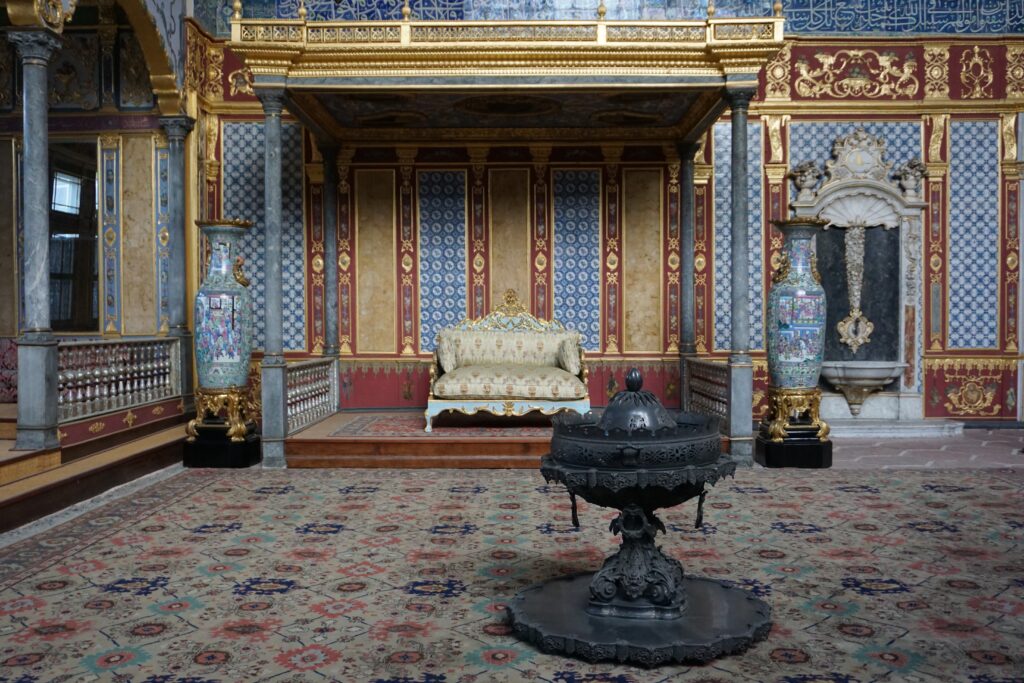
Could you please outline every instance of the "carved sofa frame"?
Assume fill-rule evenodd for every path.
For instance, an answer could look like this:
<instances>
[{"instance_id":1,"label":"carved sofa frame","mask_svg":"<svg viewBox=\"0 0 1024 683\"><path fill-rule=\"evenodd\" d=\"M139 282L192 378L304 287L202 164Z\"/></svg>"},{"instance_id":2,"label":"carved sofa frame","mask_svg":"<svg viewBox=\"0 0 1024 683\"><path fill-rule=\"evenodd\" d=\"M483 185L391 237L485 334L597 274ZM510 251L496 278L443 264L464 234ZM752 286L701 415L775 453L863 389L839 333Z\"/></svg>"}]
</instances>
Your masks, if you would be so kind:
<instances>
[{"instance_id":1,"label":"carved sofa frame","mask_svg":"<svg viewBox=\"0 0 1024 683\"><path fill-rule=\"evenodd\" d=\"M432 432L432 419L443 412L456 412L469 415L484 412L504 416L520 416L535 411L548 415L570 410L583 414L590 410L589 394L582 399L566 399L562 400L510 398L497 397L485 399L468 398L462 399L441 398L435 395L435 386L444 373L440 358L440 352L438 347L434 352L430 372L430 382L427 407L424 413L426 422L425 431ZM562 323L555 320L541 320L530 314L518 298L515 291L510 289L505 293L503 303L495 307L491 313L476 319L464 319L448 330L527 332L556 333L569 332ZM580 371L576 376L587 389L589 372L586 365L582 344L577 344Z\"/></svg>"}]
</instances>

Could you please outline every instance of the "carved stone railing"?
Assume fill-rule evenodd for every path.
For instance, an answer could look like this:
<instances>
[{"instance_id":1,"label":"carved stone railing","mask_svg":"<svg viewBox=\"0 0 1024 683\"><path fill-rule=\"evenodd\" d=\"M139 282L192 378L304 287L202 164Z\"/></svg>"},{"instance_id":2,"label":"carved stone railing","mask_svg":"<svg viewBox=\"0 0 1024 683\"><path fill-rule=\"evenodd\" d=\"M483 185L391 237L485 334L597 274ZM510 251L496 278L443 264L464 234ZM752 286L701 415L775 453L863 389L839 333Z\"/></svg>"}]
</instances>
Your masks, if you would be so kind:
<instances>
[{"instance_id":1,"label":"carved stone railing","mask_svg":"<svg viewBox=\"0 0 1024 683\"><path fill-rule=\"evenodd\" d=\"M58 418L60 422L72 422L95 415L139 406L180 396L180 381L181 357L179 341L175 338L148 337L104 340L66 341L58 345Z\"/></svg>"},{"instance_id":2,"label":"carved stone railing","mask_svg":"<svg viewBox=\"0 0 1024 683\"><path fill-rule=\"evenodd\" d=\"M338 368L334 359L323 359L292 363L287 366L287 433L290 435L315 423L335 413L338 409L339 397L339 385Z\"/></svg>"},{"instance_id":3,"label":"carved stone railing","mask_svg":"<svg viewBox=\"0 0 1024 683\"><path fill-rule=\"evenodd\" d=\"M686 357L684 361L684 377L683 410L720 417L721 423L721 433L729 439L729 449L731 454L743 463L749 462L753 445L752 390L753 368L750 362L735 364L703 358Z\"/></svg>"}]
</instances>

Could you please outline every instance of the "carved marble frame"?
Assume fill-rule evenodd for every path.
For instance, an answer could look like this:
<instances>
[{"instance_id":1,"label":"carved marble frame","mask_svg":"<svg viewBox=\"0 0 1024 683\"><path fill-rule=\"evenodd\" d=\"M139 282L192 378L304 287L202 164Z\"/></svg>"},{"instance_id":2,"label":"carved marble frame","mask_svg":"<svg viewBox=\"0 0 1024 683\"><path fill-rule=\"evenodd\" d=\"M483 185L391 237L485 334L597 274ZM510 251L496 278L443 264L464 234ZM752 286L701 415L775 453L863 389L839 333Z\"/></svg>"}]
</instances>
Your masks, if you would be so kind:
<instances>
[{"instance_id":1,"label":"carved marble frame","mask_svg":"<svg viewBox=\"0 0 1024 683\"><path fill-rule=\"evenodd\" d=\"M922 182L908 182L907 175L913 176L917 168L913 160L908 160L894 172L884 158L884 139L877 138L868 144L877 147L878 153L871 164L855 169L846 168L842 160L829 162L825 181L815 190L801 187L800 197L789 204L797 217L820 217L830 221L828 228L860 226L900 230L899 322L899 361L909 365L899 382L898 413L889 417L902 420L924 418L923 388L923 284L922 265L923 251L922 232L925 210L928 206L921 192ZM913 350L908 355L907 332L908 312L913 312ZM842 149L844 140L864 132L858 131L836 140L833 149ZM828 401L822 401L822 416L831 419L844 416L824 410Z\"/></svg>"}]
</instances>

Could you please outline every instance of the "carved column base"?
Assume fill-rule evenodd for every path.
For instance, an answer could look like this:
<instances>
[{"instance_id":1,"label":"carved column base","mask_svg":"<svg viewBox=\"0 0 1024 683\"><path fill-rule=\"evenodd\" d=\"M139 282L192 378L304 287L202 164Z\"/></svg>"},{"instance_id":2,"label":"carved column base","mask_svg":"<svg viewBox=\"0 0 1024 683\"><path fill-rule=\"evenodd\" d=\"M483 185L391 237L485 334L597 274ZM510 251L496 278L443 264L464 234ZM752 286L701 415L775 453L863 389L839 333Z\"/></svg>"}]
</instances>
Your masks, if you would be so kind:
<instances>
[{"instance_id":1,"label":"carved column base","mask_svg":"<svg viewBox=\"0 0 1024 683\"><path fill-rule=\"evenodd\" d=\"M774 442L783 442L791 428L798 426L805 429L812 427L817 429L816 435L820 441L826 441L830 430L828 424L820 418L820 408L821 392L819 388L787 389L769 387L767 394L768 410L760 429Z\"/></svg>"},{"instance_id":2,"label":"carved column base","mask_svg":"<svg viewBox=\"0 0 1024 683\"><path fill-rule=\"evenodd\" d=\"M681 616L686 605L686 594L681 590L684 574L680 562L664 555L654 543L656 532L665 530L661 521L652 512L646 512L638 506L629 504L611 524L612 533L622 533L623 539L619 552L606 559L602 569L595 574L590 584L591 598L586 610L590 614L602 616L649 619L674 619Z\"/></svg>"},{"instance_id":3,"label":"carved column base","mask_svg":"<svg viewBox=\"0 0 1024 683\"><path fill-rule=\"evenodd\" d=\"M196 417L189 422L186 428L189 442L194 442L199 434L196 427L212 427L227 428L226 436L233 442L244 442L256 417L251 408L249 393L245 387L235 387L227 389L197 389L195 393L196 407Z\"/></svg>"}]
</instances>

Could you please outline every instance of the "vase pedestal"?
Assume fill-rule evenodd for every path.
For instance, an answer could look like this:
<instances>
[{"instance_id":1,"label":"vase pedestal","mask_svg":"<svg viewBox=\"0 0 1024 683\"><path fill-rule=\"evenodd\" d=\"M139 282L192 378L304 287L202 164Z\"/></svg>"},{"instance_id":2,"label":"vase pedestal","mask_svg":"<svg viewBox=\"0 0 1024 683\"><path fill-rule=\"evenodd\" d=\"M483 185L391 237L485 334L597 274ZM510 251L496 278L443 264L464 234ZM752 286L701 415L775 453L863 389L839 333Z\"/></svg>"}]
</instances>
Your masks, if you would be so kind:
<instances>
[{"instance_id":1,"label":"vase pedestal","mask_svg":"<svg viewBox=\"0 0 1024 683\"><path fill-rule=\"evenodd\" d=\"M755 461L765 467L828 468L832 466L832 442L828 439L829 427L820 417L821 390L817 389L779 389L771 386L768 390L768 412L762 421L755 440Z\"/></svg>"},{"instance_id":2,"label":"vase pedestal","mask_svg":"<svg viewBox=\"0 0 1024 683\"><path fill-rule=\"evenodd\" d=\"M250 424L250 430L241 441L235 441L227 437L227 426L210 423L195 426L197 436L192 440L186 441L184 446L183 463L185 467L196 468L245 468L260 464L261 459L260 440L255 424Z\"/></svg>"},{"instance_id":3,"label":"vase pedestal","mask_svg":"<svg viewBox=\"0 0 1024 683\"><path fill-rule=\"evenodd\" d=\"M250 467L260 462L260 441L255 420L255 410L250 404L248 393L242 387L219 390L196 389L196 417L188 423L186 429L188 436L185 444L183 463L186 467L234 468Z\"/></svg>"},{"instance_id":4,"label":"vase pedestal","mask_svg":"<svg viewBox=\"0 0 1024 683\"><path fill-rule=\"evenodd\" d=\"M822 441L817 436L817 428L808 426L791 426L786 437L779 442L773 441L764 430L759 431L755 439L754 461L767 468L830 468L832 464L832 444L830 440Z\"/></svg>"}]
</instances>

